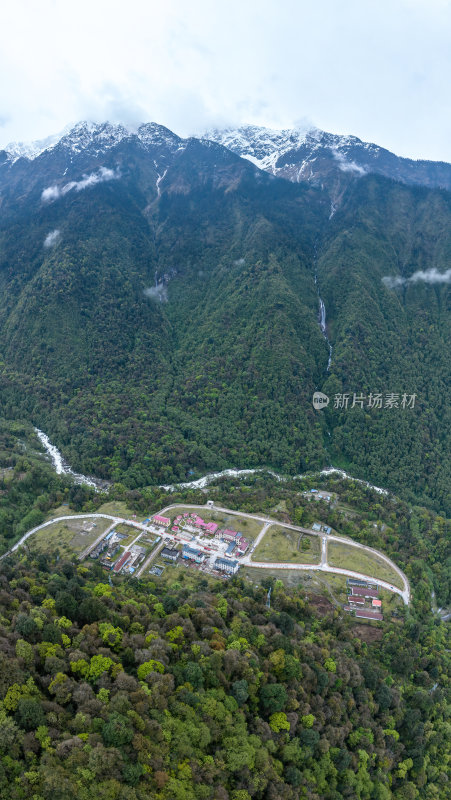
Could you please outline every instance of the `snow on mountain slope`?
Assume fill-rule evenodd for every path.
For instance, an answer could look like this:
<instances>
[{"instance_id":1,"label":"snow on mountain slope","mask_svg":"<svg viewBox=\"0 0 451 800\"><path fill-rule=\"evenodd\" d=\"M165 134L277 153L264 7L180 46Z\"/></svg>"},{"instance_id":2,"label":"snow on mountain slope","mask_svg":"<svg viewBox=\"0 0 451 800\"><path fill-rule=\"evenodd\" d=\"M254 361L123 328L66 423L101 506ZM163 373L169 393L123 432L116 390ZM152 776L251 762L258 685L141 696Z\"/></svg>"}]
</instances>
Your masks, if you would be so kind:
<instances>
[{"instance_id":1,"label":"snow on mountain slope","mask_svg":"<svg viewBox=\"0 0 451 800\"><path fill-rule=\"evenodd\" d=\"M451 189L451 165L443 162L418 161L398 156L376 144L365 142L354 136L332 134L313 127L307 127L289 130L276 130L248 125L243 127L210 130L202 137L219 143L272 174L296 182L312 182L322 186L328 186L331 195L339 197L346 181L370 173L377 174L406 183Z\"/></svg>"},{"instance_id":2,"label":"snow on mountain slope","mask_svg":"<svg viewBox=\"0 0 451 800\"><path fill-rule=\"evenodd\" d=\"M72 155L76 155L88 149L93 155L101 155L125 140L130 140L137 138L146 149L155 146L166 147L172 150L178 150L183 149L185 141L163 126L153 123L145 123L136 128L120 124L102 123L95 123L87 121L82 121L72 126L68 126L62 133L29 143L15 142L9 144L4 148L13 164L18 158L24 157L29 160L33 160L45 152L60 148Z\"/></svg>"},{"instance_id":3,"label":"snow on mountain slope","mask_svg":"<svg viewBox=\"0 0 451 800\"><path fill-rule=\"evenodd\" d=\"M325 188L331 197L333 209L337 207L347 183L368 173L378 174L401 182L451 190L451 165L441 162L417 161L400 157L377 145L365 142L354 136L343 136L326 132L314 127L308 126L285 130L276 130L250 125L211 130L199 137L182 138L165 127L153 122L133 127L120 124L88 122L84 121L64 130L61 134L30 143L10 143L0 157L0 166L7 169L22 158L31 161L51 152L59 153L62 161L70 165L81 159L96 160L121 143L141 146L150 155L159 175L168 165L167 159L192 145L197 140L205 147L219 145L249 161L262 170L297 183L310 182Z\"/></svg>"},{"instance_id":4,"label":"snow on mountain slope","mask_svg":"<svg viewBox=\"0 0 451 800\"><path fill-rule=\"evenodd\" d=\"M367 170L365 166L349 158L350 152L361 151L362 161L371 151L380 149L373 145L362 142L355 137L330 134L313 127L283 130L275 130L254 126L244 126L236 129L212 130L205 133L203 138L216 141L265 170L297 182L311 179L316 171L312 165L321 156L334 161L334 166L344 172L353 172L357 175L364 174Z\"/></svg>"},{"instance_id":5,"label":"snow on mountain slope","mask_svg":"<svg viewBox=\"0 0 451 800\"><path fill-rule=\"evenodd\" d=\"M23 157L29 160L32 160L46 150L50 149L57 144L70 129L70 127L66 127L63 131L57 134L51 135L43 139L30 142L11 142L5 146L4 150L7 152L12 162L16 161L19 158Z\"/></svg>"},{"instance_id":6,"label":"snow on mountain slope","mask_svg":"<svg viewBox=\"0 0 451 800\"><path fill-rule=\"evenodd\" d=\"M314 129L281 130L281 131L249 125L238 128L230 128L222 130L212 130L205 133L202 138L219 143L241 156L246 158L262 169L276 173L275 164L280 157L291 150L299 149L305 142L308 135L313 138L318 131Z\"/></svg>"}]
</instances>

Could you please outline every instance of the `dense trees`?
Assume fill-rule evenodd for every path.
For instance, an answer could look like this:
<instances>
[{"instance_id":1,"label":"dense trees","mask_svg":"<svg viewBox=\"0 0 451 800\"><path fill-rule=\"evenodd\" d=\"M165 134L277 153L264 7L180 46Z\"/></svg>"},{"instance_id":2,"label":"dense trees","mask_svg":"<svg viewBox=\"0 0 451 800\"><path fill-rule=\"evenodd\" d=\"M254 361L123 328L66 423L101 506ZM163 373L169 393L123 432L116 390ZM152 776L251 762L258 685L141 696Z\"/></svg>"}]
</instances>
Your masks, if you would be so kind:
<instances>
[{"instance_id":1,"label":"dense trees","mask_svg":"<svg viewBox=\"0 0 451 800\"><path fill-rule=\"evenodd\" d=\"M445 800L448 794L449 737L446 733L449 684L449 650L444 647L446 627L411 611L404 626L387 623L382 640L372 645L357 637L351 618L342 618L332 609L319 617L301 590L286 591L280 581L273 587L271 610L265 606L266 591L237 579L230 583L195 580L192 590L173 583L114 579L113 587L98 581L96 565L74 567L48 558L50 570L42 572L36 561L16 555L0 565L0 633L3 658L0 687L0 793L9 800L90 800L144 800L150 796L159 800L244 800L257 799L358 800ZM100 620L86 624L79 604L70 618L60 617L54 602L55 592L67 593L71 585L87 601L99 603ZM162 600L169 595L176 600L176 608L164 612ZM39 604L34 601L39 586L43 590Z\"/></svg>"},{"instance_id":2,"label":"dense trees","mask_svg":"<svg viewBox=\"0 0 451 800\"><path fill-rule=\"evenodd\" d=\"M54 204L42 206L34 188L17 199L13 193L4 201L0 229L0 338L2 345L1 409L10 418L28 418L47 431L75 468L137 488L223 468L270 466L291 475L332 463L449 514L451 508L449 460L449 285L414 282L390 290L381 279L391 274L406 279L419 269L447 270L451 251L449 194L443 192L404 186L371 175L350 183L331 221L328 192L272 178L229 154L218 172L218 152L191 146L166 180L166 190L156 204L152 164L133 149L125 157L124 177L81 193L69 193ZM418 395L415 410L327 409L319 415L311 404L312 392L321 388L333 398L335 393L406 392ZM327 374L328 349L318 325L317 275L325 303L333 354L331 372ZM43 249L44 236L55 226L63 233L54 249ZM160 280L161 293L149 298L143 291Z\"/></svg>"}]
</instances>

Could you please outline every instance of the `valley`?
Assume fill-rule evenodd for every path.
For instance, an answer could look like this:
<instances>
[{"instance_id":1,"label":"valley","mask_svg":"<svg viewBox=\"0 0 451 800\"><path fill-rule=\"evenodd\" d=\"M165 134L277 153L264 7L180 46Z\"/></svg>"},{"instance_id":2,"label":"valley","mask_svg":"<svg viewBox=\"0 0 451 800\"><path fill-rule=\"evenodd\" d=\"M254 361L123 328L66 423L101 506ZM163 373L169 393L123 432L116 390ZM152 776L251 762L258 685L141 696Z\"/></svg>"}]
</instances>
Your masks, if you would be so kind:
<instances>
[{"instance_id":1,"label":"valley","mask_svg":"<svg viewBox=\"0 0 451 800\"><path fill-rule=\"evenodd\" d=\"M133 133L122 126L79 124L48 148L13 152L0 164L0 337L2 344L0 399L6 419L29 419L58 447L75 473L134 489L147 485L176 486L232 470L264 469L280 475L303 475L333 467L448 515L451 507L449 458L451 427L446 399L449 382L449 300L450 206L431 165L400 163L372 146L349 139L339 142L328 135L248 130L223 139L184 138L152 122ZM334 408L332 403L319 413L311 405L316 390L332 398L340 394L387 393L417 395L416 409ZM306 146L312 149L306 160L318 175L296 181L273 165L289 154L293 164ZM330 218L331 196L336 209Z\"/></svg>"}]
</instances>

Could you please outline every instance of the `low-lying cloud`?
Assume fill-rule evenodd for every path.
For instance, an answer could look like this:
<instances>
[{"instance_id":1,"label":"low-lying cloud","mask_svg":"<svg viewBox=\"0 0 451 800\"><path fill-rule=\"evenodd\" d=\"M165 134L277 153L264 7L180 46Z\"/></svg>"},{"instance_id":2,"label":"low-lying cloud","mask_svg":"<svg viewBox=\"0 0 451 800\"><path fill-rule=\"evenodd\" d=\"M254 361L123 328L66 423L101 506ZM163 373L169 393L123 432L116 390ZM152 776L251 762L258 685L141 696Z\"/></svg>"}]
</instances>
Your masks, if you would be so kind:
<instances>
[{"instance_id":1,"label":"low-lying cloud","mask_svg":"<svg viewBox=\"0 0 451 800\"><path fill-rule=\"evenodd\" d=\"M119 169L114 170L101 166L97 173L92 173L88 175L84 175L80 181L70 181L61 187L56 184L46 188L42 192L41 198L43 202L53 202L73 190L79 192L85 189L93 186L97 184L119 178L120 174Z\"/></svg>"},{"instance_id":2,"label":"low-lying cloud","mask_svg":"<svg viewBox=\"0 0 451 800\"><path fill-rule=\"evenodd\" d=\"M43 245L46 248L51 248L55 246L59 241L61 237L60 229L56 229L47 234L45 238Z\"/></svg>"},{"instance_id":3,"label":"low-lying cloud","mask_svg":"<svg viewBox=\"0 0 451 800\"><path fill-rule=\"evenodd\" d=\"M164 303L168 301L168 297L167 290L166 286L162 283L158 284L158 285L144 289L144 295L155 302L159 302Z\"/></svg>"},{"instance_id":4,"label":"low-lying cloud","mask_svg":"<svg viewBox=\"0 0 451 800\"><path fill-rule=\"evenodd\" d=\"M451 283L451 268L442 273L435 268L430 269L425 271L421 270L415 272L409 278L386 276L382 277L382 282L390 289L396 288L404 285L422 282L430 284L447 284Z\"/></svg>"},{"instance_id":5,"label":"low-lying cloud","mask_svg":"<svg viewBox=\"0 0 451 800\"><path fill-rule=\"evenodd\" d=\"M338 163L340 170L344 172L351 172L357 175L363 176L363 175L367 174L367 170L363 167L357 164L353 161L347 161L343 154L336 150L332 150L332 154L334 158Z\"/></svg>"}]
</instances>

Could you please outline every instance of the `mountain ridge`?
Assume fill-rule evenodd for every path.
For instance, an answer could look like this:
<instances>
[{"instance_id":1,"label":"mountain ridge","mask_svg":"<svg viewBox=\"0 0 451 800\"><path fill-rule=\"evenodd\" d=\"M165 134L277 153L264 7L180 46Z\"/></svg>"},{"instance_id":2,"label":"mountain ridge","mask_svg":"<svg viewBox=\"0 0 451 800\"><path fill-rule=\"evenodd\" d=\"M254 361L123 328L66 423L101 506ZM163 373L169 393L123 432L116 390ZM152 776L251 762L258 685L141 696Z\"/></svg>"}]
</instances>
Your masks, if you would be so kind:
<instances>
[{"instance_id":1,"label":"mountain ridge","mask_svg":"<svg viewBox=\"0 0 451 800\"><path fill-rule=\"evenodd\" d=\"M154 122L129 125L81 121L73 126L65 128L60 134L30 143L12 142L4 147L4 160L10 167L23 157L30 162L58 148L73 156L88 151L97 156L104 154L122 142L136 140L147 150L159 145L171 149L183 149L189 140L212 141L223 146L254 164L258 168L294 182L312 182L318 185L324 184L325 179L338 181L346 176L358 177L370 173L378 174L409 184L416 184L451 190L451 165L446 162L402 157L376 144L363 141L355 136L329 133L312 126L301 126L297 128L280 130L251 125L209 130L199 136L181 137L166 127ZM335 188L335 196L341 192Z\"/></svg>"}]
</instances>

